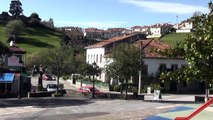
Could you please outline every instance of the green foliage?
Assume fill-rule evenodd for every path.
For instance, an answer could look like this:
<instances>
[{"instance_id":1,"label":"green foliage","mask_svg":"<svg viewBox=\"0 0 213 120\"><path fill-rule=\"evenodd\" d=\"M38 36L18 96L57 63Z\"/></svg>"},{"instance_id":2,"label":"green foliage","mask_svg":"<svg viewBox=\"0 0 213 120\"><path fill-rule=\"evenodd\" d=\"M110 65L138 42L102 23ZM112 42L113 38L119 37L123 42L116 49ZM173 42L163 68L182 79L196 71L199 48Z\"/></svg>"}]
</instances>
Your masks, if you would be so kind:
<instances>
[{"instance_id":1,"label":"green foliage","mask_svg":"<svg viewBox=\"0 0 213 120\"><path fill-rule=\"evenodd\" d=\"M46 51L43 51L43 53L41 53L41 63L45 66L52 71L52 73L59 77L63 75L70 74L71 74L74 68L73 64L74 62L73 49L71 48L56 48L54 49L50 49Z\"/></svg>"},{"instance_id":2,"label":"green foliage","mask_svg":"<svg viewBox=\"0 0 213 120\"><path fill-rule=\"evenodd\" d=\"M109 75L113 78L117 78L119 75L119 79L130 79L131 76L133 76L133 77L138 75L138 71L142 68L143 62L141 65L140 62L140 57L141 53L140 49L133 45L125 44L119 44L115 49L114 48L110 57L114 58L113 59L113 62L108 65L107 66L106 70Z\"/></svg>"},{"instance_id":3,"label":"green foliage","mask_svg":"<svg viewBox=\"0 0 213 120\"><path fill-rule=\"evenodd\" d=\"M41 63L49 69L52 73L53 74L57 76L57 86L59 86L59 78L63 75L70 74L72 73L74 68L73 65L74 65L73 62L74 62L73 49L71 48L57 48L53 49L50 49L46 51L43 51L43 53L41 53ZM58 94L58 89L57 92Z\"/></svg>"},{"instance_id":4,"label":"green foliage","mask_svg":"<svg viewBox=\"0 0 213 120\"><path fill-rule=\"evenodd\" d=\"M63 75L63 80L68 80L70 76L68 75Z\"/></svg>"},{"instance_id":5,"label":"green foliage","mask_svg":"<svg viewBox=\"0 0 213 120\"><path fill-rule=\"evenodd\" d=\"M42 84L38 84L37 88L36 86L36 91L44 91L44 88L40 85Z\"/></svg>"},{"instance_id":6,"label":"green foliage","mask_svg":"<svg viewBox=\"0 0 213 120\"><path fill-rule=\"evenodd\" d=\"M172 51L171 49L171 54L176 52L178 51L182 51L182 56L184 57L188 64L188 66L181 70L177 71L175 72L177 73L167 73L167 75L161 75L163 80L166 76L167 77L171 79L177 78L175 79L179 80L193 81L194 80L205 81L206 84L211 84L213 81L213 75L212 77L213 71L213 48L212 50L213 42L213 35L212 37L213 31L213 7L212 2L209 2L209 8L210 12L211 13L194 16L192 17L194 29L194 31L186 37L185 42L181 43L181 45L177 46L176 45Z\"/></svg>"},{"instance_id":7,"label":"green foliage","mask_svg":"<svg viewBox=\"0 0 213 120\"><path fill-rule=\"evenodd\" d=\"M29 24L30 22L31 26L35 26L40 24L41 19L40 19L38 14L36 13L32 13L30 16Z\"/></svg>"},{"instance_id":8,"label":"green foliage","mask_svg":"<svg viewBox=\"0 0 213 120\"><path fill-rule=\"evenodd\" d=\"M84 63L82 63L79 67L78 69L79 73L85 76L90 76L94 75L98 76L101 72L101 69L97 66L96 65L94 69L94 66L92 64Z\"/></svg>"},{"instance_id":9,"label":"green foliage","mask_svg":"<svg viewBox=\"0 0 213 120\"><path fill-rule=\"evenodd\" d=\"M20 35L20 34L24 27L24 23L22 21L18 20L14 20L9 22L8 23L5 28L5 33L9 36L13 35L17 36Z\"/></svg>"},{"instance_id":10,"label":"green foliage","mask_svg":"<svg viewBox=\"0 0 213 120\"><path fill-rule=\"evenodd\" d=\"M40 19L38 14L37 13L33 13L30 15L30 19L34 18L40 20L38 21L42 20Z\"/></svg>"},{"instance_id":11,"label":"green foliage","mask_svg":"<svg viewBox=\"0 0 213 120\"><path fill-rule=\"evenodd\" d=\"M16 16L20 16L20 15L23 11L22 6L21 8L22 5L20 1L18 0L19 1L12 0L10 6L10 10L9 11L12 15L18 17Z\"/></svg>"},{"instance_id":12,"label":"green foliage","mask_svg":"<svg viewBox=\"0 0 213 120\"><path fill-rule=\"evenodd\" d=\"M153 92L155 90L162 90L163 89L160 85L159 83L152 83L148 85L143 86L145 87L140 91L143 93L147 92L147 87L150 87L151 88L151 92Z\"/></svg>"},{"instance_id":13,"label":"green foliage","mask_svg":"<svg viewBox=\"0 0 213 120\"><path fill-rule=\"evenodd\" d=\"M119 92L120 90L120 86L118 85L114 85L113 88L114 91Z\"/></svg>"},{"instance_id":14,"label":"green foliage","mask_svg":"<svg viewBox=\"0 0 213 120\"><path fill-rule=\"evenodd\" d=\"M64 89L64 84L59 84L59 89Z\"/></svg>"},{"instance_id":15,"label":"green foliage","mask_svg":"<svg viewBox=\"0 0 213 120\"><path fill-rule=\"evenodd\" d=\"M0 56L3 54L9 53L9 50L7 46L4 45L6 44L3 44L0 40Z\"/></svg>"}]
</instances>

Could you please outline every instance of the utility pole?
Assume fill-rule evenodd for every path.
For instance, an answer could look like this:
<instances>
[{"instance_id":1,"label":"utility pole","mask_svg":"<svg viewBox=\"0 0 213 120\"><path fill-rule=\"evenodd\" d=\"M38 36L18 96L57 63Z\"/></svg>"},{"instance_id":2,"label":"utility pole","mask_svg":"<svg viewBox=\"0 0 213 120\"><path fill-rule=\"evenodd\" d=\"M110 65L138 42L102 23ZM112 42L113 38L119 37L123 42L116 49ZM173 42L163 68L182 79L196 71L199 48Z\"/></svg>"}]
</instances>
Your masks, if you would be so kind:
<instances>
[{"instance_id":1,"label":"utility pole","mask_svg":"<svg viewBox=\"0 0 213 120\"><path fill-rule=\"evenodd\" d=\"M142 41L140 41L140 64L139 77L138 90L138 94L140 94L141 90L141 86L142 72L142 67L141 69L142 61Z\"/></svg>"}]
</instances>

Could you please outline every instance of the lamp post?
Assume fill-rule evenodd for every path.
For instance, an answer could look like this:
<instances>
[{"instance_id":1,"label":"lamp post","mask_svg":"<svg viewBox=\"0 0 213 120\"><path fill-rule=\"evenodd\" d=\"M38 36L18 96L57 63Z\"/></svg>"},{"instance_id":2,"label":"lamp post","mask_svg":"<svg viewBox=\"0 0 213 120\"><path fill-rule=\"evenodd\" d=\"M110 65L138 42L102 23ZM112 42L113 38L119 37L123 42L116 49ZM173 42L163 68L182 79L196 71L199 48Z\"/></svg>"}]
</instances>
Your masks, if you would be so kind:
<instances>
[{"instance_id":1,"label":"lamp post","mask_svg":"<svg viewBox=\"0 0 213 120\"><path fill-rule=\"evenodd\" d=\"M2 58L0 56L0 76L4 74L3 67L4 63Z\"/></svg>"},{"instance_id":2,"label":"lamp post","mask_svg":"<svg viewBox=\"0 0 213 120\"><path fill-rule=\"evenodd\" d=\"M94 75L96 74L97 64L95 62L91 65L93 65L93 75L92 73L93 77L93 81L92 79L93 86L92 93L92 98L95 98L95 82Z\"/></svg>"},{"instance_id":3,"label":"lamp post","mask_svg":"<svg viewBox=\"0 0 213 120\"><path fill-rule=\"evenodd\" d=\"M19 61L19 62L21 66L19 66L20 72L20 77L18 81L18 99L21 99L22 97L22 86L23 88L22 83L22 76L23 62L21 58Z\"/></svg>"}]
</instances>

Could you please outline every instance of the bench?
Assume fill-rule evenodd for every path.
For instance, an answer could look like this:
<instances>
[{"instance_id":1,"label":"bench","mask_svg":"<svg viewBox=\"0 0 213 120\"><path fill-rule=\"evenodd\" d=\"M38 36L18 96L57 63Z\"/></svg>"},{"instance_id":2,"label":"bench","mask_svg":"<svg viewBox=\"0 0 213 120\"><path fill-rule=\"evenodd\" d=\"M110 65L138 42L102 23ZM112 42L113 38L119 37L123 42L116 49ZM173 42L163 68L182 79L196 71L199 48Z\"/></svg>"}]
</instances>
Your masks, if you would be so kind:
<instances>
[{"instance_id":1,"label":"bench","mask_svg":"<svg viewBox=\"0 0 213 120\"><path fill-rule=\"evenodd\" d=\"M55 93L55 91L40 91L38 92L28 92L28 98L33 97L48 97L52 96L53 93ZM60 90L58 91L62 96L67 93L66 90L62 89L64 90Z\"/></svg>"},{"instance_id":2,"label":"bench","mask_svg":"<svg viewBox=\"0 0 213 120\"><path fill-rule=\"evenodd\" d=\"M38 92L28 92L28 98L33 97L48 97L53 95L51 94L55 92L42 91Z\"/></svg>"}]
</instances>

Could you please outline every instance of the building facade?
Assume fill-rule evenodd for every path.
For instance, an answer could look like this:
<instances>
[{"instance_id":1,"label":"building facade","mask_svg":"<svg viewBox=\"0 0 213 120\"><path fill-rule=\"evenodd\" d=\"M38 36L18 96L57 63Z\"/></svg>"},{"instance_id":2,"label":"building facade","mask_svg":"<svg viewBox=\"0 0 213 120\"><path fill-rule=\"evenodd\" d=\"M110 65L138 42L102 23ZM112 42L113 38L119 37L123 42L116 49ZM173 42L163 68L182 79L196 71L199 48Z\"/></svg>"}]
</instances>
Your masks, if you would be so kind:
<instances>
[{"instance_id":1,"label":"building facade","mask_svg":"<svg viewBox=\"0 0 213 120\"><path fill-rule=\"evenodd\" d=\"M112 48L118 44L123 43L127 41L132 41L129 39L134 39L134 41L127 43L134 44L143 49L144 54L142 59L144 63L143 74L147 76L148 77L153 77L158 79L161 73L163 72L174 71L181 68L186 66L187 65L186 61L182 58L169 58L160 54L157 51L168 49L170 48L170 46L158 40L140 39L138 39L136 34L135 34L124 37L122 37L111 39L86 47L87 55L86 59L87 63L91 64L95 62L101 69L102 67L102 74L96 78L102 81L110 83L113 79L108 76L105 72L106 65L110 64L114 60L110 57L109 53L110 55ZM161 83L160 83L165 90L171 92L177 92L182 93L187 91L188 92L199 91L203 89L202 83L195 82L191 83L188 83L175 80L171 80L173 81L161 81Z\"/></svg>"}]
</instances>

